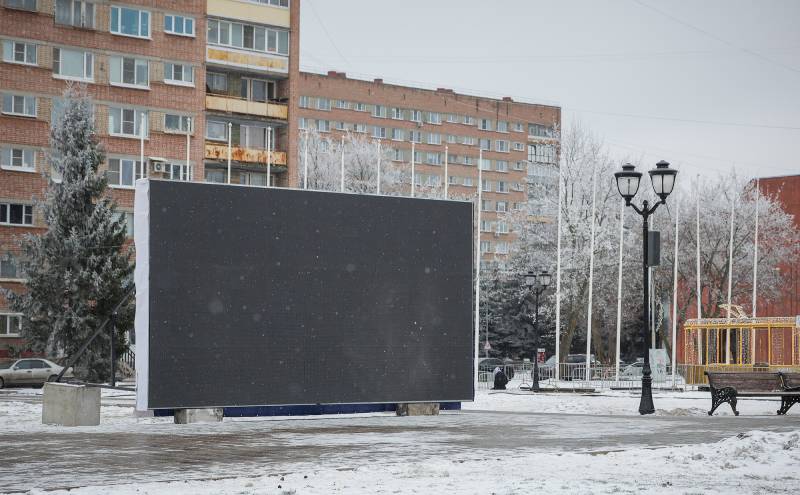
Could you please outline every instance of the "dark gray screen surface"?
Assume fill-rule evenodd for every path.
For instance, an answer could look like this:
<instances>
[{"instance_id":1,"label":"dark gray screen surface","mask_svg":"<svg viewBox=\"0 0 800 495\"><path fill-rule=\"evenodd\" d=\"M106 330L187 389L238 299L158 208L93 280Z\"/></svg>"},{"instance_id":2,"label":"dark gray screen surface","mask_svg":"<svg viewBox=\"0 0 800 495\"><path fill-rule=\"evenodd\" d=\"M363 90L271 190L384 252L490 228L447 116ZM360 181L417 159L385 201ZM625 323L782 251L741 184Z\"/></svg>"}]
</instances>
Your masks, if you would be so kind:
<instances>
[{"instance_id":1,"label":"dark gray screen surface","mask_svg":"<svg viewBox=\"0 0 800 495\"><path fill-rule=\"evenodd\" d=\"M472 207L470 203L293 190L150 181L149 333L148 408L158 408L335 403L363 403L473 400L472 265Z\"/></svg>"}]
</instances>

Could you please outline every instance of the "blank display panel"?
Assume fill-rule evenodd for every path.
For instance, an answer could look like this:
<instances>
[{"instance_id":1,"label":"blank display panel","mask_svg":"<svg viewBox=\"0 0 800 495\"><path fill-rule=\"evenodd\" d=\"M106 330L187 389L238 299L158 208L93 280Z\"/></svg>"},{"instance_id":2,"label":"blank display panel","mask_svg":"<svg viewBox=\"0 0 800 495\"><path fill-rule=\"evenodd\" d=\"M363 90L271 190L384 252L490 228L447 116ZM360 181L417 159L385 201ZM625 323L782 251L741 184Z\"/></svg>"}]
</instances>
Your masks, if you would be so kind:
<instances>
[{"instance_id":1,"label":"blank display panel","mask_svg":"<svg viewBox=\"0 0 800 495\"><path fill-rule=\"evenodd\" d=\"M374 403L473 400L472 265L472 203L295 190L145 180L137 182L135 219L137 260L137 405L139 409L342 403Z\"/></svg>"}]
</instances>

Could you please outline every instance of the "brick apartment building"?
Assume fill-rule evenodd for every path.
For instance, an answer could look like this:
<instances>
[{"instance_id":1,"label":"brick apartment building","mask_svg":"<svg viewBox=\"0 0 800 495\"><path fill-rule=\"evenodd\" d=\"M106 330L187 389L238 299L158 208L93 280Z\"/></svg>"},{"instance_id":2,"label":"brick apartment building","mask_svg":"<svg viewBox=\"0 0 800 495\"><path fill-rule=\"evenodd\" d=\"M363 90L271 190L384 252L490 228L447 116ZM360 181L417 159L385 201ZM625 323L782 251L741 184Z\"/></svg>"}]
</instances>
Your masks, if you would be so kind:
<instances>
[{"instance_id":1,"label":"brick apartment building","mask_svg":"<svg viewBox=\"0 0 800 495\"><path fill-rule=\"evenodd\" d=\"M483 150L483 176L481 236L481 249L484 260L500 262L508 254L513 234L498 214L515 209L528 209L529 190L556 187L558 140L552 129L561 127L560 107L516 102L507 97L500 99L459 94L449 89L430 90L384 83L381 79L369 81L348 78L345 73L329 71L327 75L301 72L298 79L299 107L298 129L314 129L337 140L345 133L362 133L392 149L393 161L410 166L412 141L415 149L415 177L417 186L437 186L448 180L449 195L454 197L474 195L477 189L479 150ZM447 151L448 177L444 177L445 150ZM542 216L547 212L529 210L531 214ZM300 163L295 163L297 171L302 168Z\"/></svg>"},{"instance_id":2,"label":"brick apartment building","mask_svg":"<svg viewBox=\"0 0 800 495\"><path fill-rule=\"evenodd\" d=\"M24 275L18 269L18 236L43 228L41 217L32 204L45 190L50 167L46 159L49 125L59 108L60 96L68 83L83 82L94 102L97 131L107 156L102 168L107 174L110 190L132 233L133 184L141 176L193 181L218 180L221 168L219 143L227 144L229 126L233 148L231 183L262 184L266 166L264 140L267 126L273 128L275 140L273 158L276 186L290 183L285 170L297 137L290 135L294 84L290 76L298 73L299 33L299 0L125 0L111 3L105 0L0 0L0 96L0 288L21 289ZM24 343L19 337L20 318L8 310L7 302L0 295L0 358ZM208 81L206 68L215 75Z\"/></svg>"}]
</instances>

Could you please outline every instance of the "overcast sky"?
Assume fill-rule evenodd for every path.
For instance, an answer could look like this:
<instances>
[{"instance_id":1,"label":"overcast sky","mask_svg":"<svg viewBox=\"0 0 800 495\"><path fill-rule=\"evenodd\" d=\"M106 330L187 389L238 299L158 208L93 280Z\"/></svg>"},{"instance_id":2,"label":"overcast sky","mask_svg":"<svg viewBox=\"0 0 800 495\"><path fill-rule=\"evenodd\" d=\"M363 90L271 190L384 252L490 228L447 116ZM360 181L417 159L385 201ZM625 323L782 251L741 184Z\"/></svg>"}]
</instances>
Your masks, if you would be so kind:
<instances>
[{"instance_id":1,"label":"overcast sky","mask_svg":"<svg viewBox=\"0 0 800 495\"><path fill-rule=\"evenodd\" d=\"M663 158L688 172L714 174L735 168L738 174L753 176L800 174L800 0L755 1L723 0L706 1L622 0L406 0L399 2L356 0L302 0L301 27L301 69L316 71L339 70L360 78L382 77L388 82L451 89L562 106L565 127L577 119L599 135L617 158L630 157L650 165Z\"/></svg>"}]
</instances>

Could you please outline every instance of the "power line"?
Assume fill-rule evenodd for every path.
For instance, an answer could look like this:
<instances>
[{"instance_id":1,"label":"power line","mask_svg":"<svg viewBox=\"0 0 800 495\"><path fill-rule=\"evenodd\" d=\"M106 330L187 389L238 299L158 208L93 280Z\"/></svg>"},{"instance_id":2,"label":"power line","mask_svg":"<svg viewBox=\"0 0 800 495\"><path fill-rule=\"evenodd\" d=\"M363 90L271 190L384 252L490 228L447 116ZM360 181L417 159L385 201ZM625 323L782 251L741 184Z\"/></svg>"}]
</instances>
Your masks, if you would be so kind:
<instances>
[{"instance_id":1,"label":"power line","mask_svg":"<svg viewBox=\"0 0 800 495\"><path fill-rule=\"evenodd\" d=\"M351 65L347 58L346 58L338 47L322 21L321 17L317 13L315 8L311 0L306 0L310 6L313 14L317 20L326 36L329 40L331 44L334 48L343 61L349 66Z\"/></svg>"},{"instance_id":2,"label":"power line","mask_svg":"<svg viewBox=\"0 0 800 495\"><path fill-rule=\"evenodd\" d=\"M696 31L724 44L767 62L777 65L793 72L800 73L800 69L798 69L767 57L760 53L744 47L735 44L709 31L689 23L651 5L645 3L640 0L632 0L637 4L656 12L673 21Z\"/></svg>"}]
</instances>

